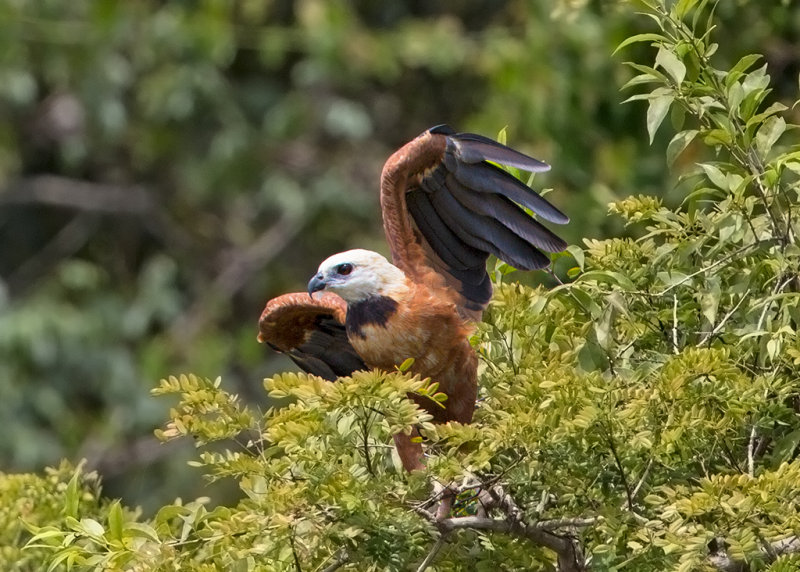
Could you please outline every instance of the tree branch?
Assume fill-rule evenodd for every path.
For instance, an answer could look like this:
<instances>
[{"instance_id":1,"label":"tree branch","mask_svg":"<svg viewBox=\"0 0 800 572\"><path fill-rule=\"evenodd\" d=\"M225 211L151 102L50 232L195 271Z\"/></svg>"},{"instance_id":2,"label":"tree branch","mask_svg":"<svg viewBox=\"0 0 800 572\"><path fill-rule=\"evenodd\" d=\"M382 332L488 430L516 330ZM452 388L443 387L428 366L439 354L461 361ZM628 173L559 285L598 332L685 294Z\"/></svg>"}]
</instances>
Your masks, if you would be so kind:
<instances>
[{"instance_id":1,"label":"tree branch","mask_svg":"<svg viewBox=\"0 0 800 572\"><path fill-rule=\"evenodd\" d=\"M217 299L229 299L241 289L251 278L254 274L263 268L282 251L304 229L304 219L284 214L277 222L267 229L247 248L234 254L212 283L209 294L195 302L170 329L172 337L182 343L189 343L204 328L213 315L208 308L214 306L213 302Z\"/></svg>"},{"instance_id":2,"label":"tree branch","mask_svg":"<svg viewBox=\"0 0 800 572\"><path fill-rule=\"evenodd\" d=\"M14 181L0 194L0 205L11 204L38 204L93 212L142 214L152 209L154 202L150 194L140 186L97 183L53 175L39 175Z\"/></svg>"},{"instance_id":3,"label":"tree branch","mask_svg":"<svg viewBox=\"0 0 800 572\"><path fill-rule=\"evenodd\" d=\"M732 559L728 556L724 546L724 540L718 539L717 544L720 548L709 556L708 560L711 565L723 572L749 572L750 566L745 562ZM779 557L783 555L796 553L800 552L800 537L796 536L791 537L767 544L761 548L767 562L772 562Z\"/></svg>"},{"instance_id":4,"label":"tree branch","mask_svg":"<svg viewBox=\"0 0 800 572\"><path fill-rule=\"evenodd\" d=\"M677 296L673 294L673 316L672 339L673 351L676 356L680 353L678 346L678 320L677 315L678 303Z\"/></svg>"},{"instance_id":5,"label":"tree branch","mask_svg":"<svg viewBox=\"0 0 800 572\"><path fill-rule=\"evenodd\" d=\"M97 224L97 216L89 213L78 213L74 218L60 229L52 239L48 242L36 253L31 256L16 269L7 280L10 290L21 290L25 288L37 278L46 274L48 270L64 259L72 255L83 247L95 231Z\"/></svg>"},{"instance_id":6,"label":"tree branch","mask_svg":"<svg viewBox=\"0 0 800 572\"><path fill-rule=\"evenodd\" d=\"M732 316L745 300L750 293L750 289L748 288L735 305L723 318L717 325L713 327L711 331L706 334L696 345L696 347L700 347L718 333L719 333L725 324Z\"/></svg>"},{"instance_id":7,"label":"tree branch","mask_svg":"<svg viewBox=\"0 0 800 572\"><path fill-rule=\"evenodd\" d=\"M443 546L446 544L448 535L442 533L439 538L431 549L429 553L417 569L417 572L424 572L433 562Z\"/></svg>"},{"instance_id":8,"label":"tree branch","mask_svg":"<svg viewBox=\"0 0 800 572\"><path fill-rule=\"evenodd\" d=\"M494 504L489 508L496 508L502 511L506 518L502 519L476 515L441 519L435 514L421 507L414 507L415 511L437 527L441 535L432 549L418 570L423 570L430 565L441 547L436 545L445 543L445 538L455 531L462 529L482 530L503 533L522 538L556 552L559 572L585 572L586 565L582 547L578 539L568 534L555 534L552 530L559 528L578 528L590 526L599 521L599 517L559 519L529 523L524 520L523 513L510 495L506 494L499 485L488 490ZM456 490L473 488L475 484L466 484Z\"/></svg>"},{"instance_id":9,"label":"tree branch","mask_svg":"<svg viewBox=\"0 0 800 572\"><path fill-rule=\"evenodd\" d=\"M633 497L629 482L614 442L610 426L606 428L606 437L609 448L616 466L620 474L623 486L625 491L628 508L632 513L634 510Z\"/></svg>"},{"instance_id":10,"label":"tree branch","mask_svg":"<svg viewBox=\"0 0 800 572\"><path fill-rule=\"evenodd\" d=\"M329 565L322 570L322 572L334 572L349 561L349 555L346 550L343 548L338 552L334 561Z\"/></svg>"}]
</instances>

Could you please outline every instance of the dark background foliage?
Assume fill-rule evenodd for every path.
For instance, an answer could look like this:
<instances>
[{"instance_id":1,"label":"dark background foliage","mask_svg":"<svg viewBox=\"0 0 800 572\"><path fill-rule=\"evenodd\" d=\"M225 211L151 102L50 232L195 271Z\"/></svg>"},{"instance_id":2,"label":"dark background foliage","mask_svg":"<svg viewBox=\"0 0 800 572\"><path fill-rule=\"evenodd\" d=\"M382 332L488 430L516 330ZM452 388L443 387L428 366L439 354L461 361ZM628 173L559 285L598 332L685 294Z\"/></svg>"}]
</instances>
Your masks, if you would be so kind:
<instances>
[{"instance_id":1,"label":"dark background foliage","mask_svg":"<svg viewBox=\"0 0 800 572\"><path fill-rule=\"evenodd\" d=\"M188 369L199 375L224 375L228 387L253 400L262 399L261 378L290 364L255 343L256 321L266 299L301 287L323 257L357 245L384 251L376 188L382 163L393 149L438 122L492 136L509 125L509 143L554 165L538 183L556 189L550 198L574 220L562 233L571 242L627 232L605 216L607 202L640 192L660 194L671 178L663 161L668 135L643 148L645 105L621 105L620 87L633 75L612 52L620 41L650 25L622 3L580 0L418 2L241 0L236 2L0 0L0 418L6 423L0 439L0 471L34 470L63 458L87 459L105 478L107 494L152 508L178 495L203 494L198 477L185 464L191 445L158 445L151 432L165 420L165 405L148 394L159 378ZM789 3L736 0L717 6L722 66L750 52L765 53L775 89L770 98L791 102L797 89L799 14ZM692 147L679 160L690 164L704 150ZM633 46L623 56L629 60L647 46Z\"/></svg>"}]
</instances>

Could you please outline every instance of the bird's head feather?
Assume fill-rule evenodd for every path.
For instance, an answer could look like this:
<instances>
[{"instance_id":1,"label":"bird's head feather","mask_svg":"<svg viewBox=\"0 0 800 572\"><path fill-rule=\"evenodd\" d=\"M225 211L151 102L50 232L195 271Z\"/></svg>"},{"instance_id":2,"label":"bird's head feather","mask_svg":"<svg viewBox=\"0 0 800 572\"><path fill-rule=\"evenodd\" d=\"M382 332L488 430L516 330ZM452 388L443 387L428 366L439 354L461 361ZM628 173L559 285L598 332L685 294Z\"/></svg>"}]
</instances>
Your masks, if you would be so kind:
<instances>
[{"instance_id":1,"label":"bird's head feather","mask_svg":"<svg viewBox=\"0 0 800 572\"><path fill-rule=\"evenodd\" d=\"M336 254L328 258L320 264L317 274L309 281L309 294L321 290L334 292L350 304L365 300L375 296L385 296L397 300L401 299L409 290L408 280L403 272L378 253L362 249L355 249Z\"/></svg>"}]
</instances>

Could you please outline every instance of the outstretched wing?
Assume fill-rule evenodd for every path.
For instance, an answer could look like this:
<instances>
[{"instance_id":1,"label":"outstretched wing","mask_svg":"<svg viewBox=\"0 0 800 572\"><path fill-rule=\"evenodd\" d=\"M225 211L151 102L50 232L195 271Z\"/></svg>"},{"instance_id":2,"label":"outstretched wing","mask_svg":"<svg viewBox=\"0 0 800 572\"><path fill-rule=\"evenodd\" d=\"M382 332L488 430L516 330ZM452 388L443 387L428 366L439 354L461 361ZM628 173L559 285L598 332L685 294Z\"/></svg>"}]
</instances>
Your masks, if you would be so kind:
<instances>
[{"instance_id":1,"label":"outstretched wing","mask_svg":"<svg viewBox=\"0 0 800 572\"><path fill-rule=\"evenodd\" d=\"M567 224L568 217L522 182L492 163L498 163L533 172L550 170L548 165L480 135L456 132L443 124L430 129L394 153L384 166L381 182L381 202L385 232L392 252L393 263L416 280L429 280L431 270L441 275L447 285L455 290L462 315L477 317L491 297L492 287L486 268L487 255L492 254L521 270L541 269L549 264L549 257L541 251L558 252L566 248L566 243L525 211L524 206L548 222Z\"/></svg>"},{"instance_id":2,"label":"outstretched wing","mask_svg":"<svg viewBox=\"0 0 800 572\"><path fill-rule=\"evenodd\" d=\"M267 303L259 321L259 341L265 342L274 349L289 356L304 371L332 381L367 367L348 341L345 329L346 304L337 294L325 293L313 299L306 293L291 293L274 298Z\"/></svg>"}]
</instances>

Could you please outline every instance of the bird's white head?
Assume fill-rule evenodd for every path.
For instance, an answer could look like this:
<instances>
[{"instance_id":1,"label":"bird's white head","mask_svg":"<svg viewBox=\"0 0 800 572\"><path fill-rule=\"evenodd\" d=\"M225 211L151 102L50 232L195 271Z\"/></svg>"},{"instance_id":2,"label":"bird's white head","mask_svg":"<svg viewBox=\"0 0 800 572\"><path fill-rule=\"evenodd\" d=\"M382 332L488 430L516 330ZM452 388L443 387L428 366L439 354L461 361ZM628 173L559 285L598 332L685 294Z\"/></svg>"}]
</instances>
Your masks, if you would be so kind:
<instances>
[{"instance_id":1,"label":"bird's white head","mask_svg":"<svg viewBox=\"0 0 800 572\"><path fill-rule=\"evenodd\" d=\"M381 255L372 251L361 249L355 249L336 254L328 258L320 264L317 274L311 279L308 285L309 294L322 290L334 292L349 303L355 303L376 296L386 296L396 300L409 290L405 274Z\"/></svg>"}]
</instances>

